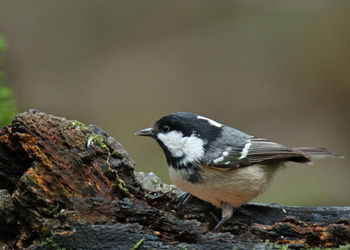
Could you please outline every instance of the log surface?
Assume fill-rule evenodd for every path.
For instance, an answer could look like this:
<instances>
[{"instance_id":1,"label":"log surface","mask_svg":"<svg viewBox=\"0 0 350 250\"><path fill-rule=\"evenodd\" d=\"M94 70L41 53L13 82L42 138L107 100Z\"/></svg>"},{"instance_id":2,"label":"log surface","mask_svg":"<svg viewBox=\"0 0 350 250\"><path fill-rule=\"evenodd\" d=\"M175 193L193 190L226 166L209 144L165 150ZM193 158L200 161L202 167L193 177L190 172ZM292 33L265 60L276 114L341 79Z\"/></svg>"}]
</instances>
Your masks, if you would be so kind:
<instances>
[{"instance_id":1,"label":"log surface","mask_svg":"<svg viewBox=\"0 0 350 250\"><path fill-rule=\"evenodd\" d=\"M177 207L176 197L181 193L175 186L163 184L155 174L134 173L134 161L124 148L112 137L96 125L87 126L77 121L62 118L33 110L17 115L11 124L0 131L0 248L59 249L130 249L134 247L140 249L247 249L251 248L264 249L286 244L293 248L314 247L336 247L350 243L350 207L299 207L251 203L236 210L232 219L215 233L210 231L217 222L221 212L212 206L195 198L185 205Z\"/></svg>"}]
</instances>

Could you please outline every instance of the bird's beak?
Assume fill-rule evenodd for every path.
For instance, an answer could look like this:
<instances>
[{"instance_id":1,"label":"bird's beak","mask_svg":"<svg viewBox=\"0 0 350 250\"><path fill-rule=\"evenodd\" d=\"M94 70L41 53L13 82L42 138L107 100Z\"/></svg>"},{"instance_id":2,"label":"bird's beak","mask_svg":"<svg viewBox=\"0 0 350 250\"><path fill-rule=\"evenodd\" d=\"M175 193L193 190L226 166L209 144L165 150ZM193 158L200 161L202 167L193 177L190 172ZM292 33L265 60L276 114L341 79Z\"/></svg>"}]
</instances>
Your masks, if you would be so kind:
<instances>
[{"instance_id":1,"label":"bird's beak","mask_svg":"<svg viewBox=\"0 0 350 250\"><path fill-rule=\"evenodd\" d=\"M154 136L155 134L155 130L152 128L147 128L140 130L136 132L135 131L135 135L142 136Z\"/></svg>"}]
</instances>

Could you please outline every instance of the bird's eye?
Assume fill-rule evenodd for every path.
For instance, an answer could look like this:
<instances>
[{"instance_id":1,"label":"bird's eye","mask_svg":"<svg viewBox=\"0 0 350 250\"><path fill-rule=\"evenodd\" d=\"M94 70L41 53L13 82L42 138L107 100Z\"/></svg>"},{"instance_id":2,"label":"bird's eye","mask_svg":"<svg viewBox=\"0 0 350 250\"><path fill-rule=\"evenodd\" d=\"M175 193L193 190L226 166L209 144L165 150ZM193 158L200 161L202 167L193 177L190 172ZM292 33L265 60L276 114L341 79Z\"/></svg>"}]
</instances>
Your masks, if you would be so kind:
<instances>
[{"instance_id":1,"label":"bird's eye","mask_svg":"<svg viewBox=\"0 0 350 250\"><path fill-rule=\"evenodd\" d=\"M166 133L170 131L170 127L168 125L164 125L161 127L161 131L162 133Z\"/></svg>"}]
</instances>

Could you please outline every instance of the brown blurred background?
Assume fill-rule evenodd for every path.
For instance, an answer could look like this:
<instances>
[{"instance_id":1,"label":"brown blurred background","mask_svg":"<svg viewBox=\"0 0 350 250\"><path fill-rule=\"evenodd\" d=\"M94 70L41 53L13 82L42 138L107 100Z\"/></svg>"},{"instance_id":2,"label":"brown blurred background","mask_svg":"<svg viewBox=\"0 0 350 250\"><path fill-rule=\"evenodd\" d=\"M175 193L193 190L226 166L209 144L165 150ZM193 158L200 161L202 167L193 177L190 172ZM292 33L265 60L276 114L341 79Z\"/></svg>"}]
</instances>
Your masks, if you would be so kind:
<instances>
[{"instance_id":1,"label":"brown blurred background","mask_svg":"<svg viewBox=\"0 0 350 250\"><path fill-rule=\"evenodd\" d=\"M133 1L67 1L26 1L0 0L0 34L7 42L4 67L8 85L12 86L20 112L31 108L88 123L96 123L121 142L136 161L136 171L154 171L166 182L170 182L167 166L163 154L154 141L134 136L136 130L150 126L162 115L176 111L188 111L201 114L254 135L268 138L289 146L322 146L344 155L345 159L331 159L316 162L315 166L290 164L278 173L268 191L256 201L296 205L350 205L350 134L349 130L350 116L350 1L260 1Z\"/></svg>"}]
</instances>

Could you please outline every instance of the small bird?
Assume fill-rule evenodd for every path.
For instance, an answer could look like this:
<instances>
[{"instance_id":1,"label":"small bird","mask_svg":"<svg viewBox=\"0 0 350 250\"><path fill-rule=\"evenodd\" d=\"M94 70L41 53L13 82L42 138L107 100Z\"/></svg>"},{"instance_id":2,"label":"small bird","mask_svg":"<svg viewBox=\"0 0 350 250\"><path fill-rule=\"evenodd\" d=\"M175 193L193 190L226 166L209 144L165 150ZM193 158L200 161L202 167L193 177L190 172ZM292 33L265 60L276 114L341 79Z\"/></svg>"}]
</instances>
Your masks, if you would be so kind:
<instances>
[{"instance_id":1,"label":"small bird","mask_svg":"<svg viewBox=\"0 0 350 250\"><path fill-rule=\"evenodd\" d=\"M170 176L175 185L184 191L202 200L210 203L217 207L222 209L222 218L213 230L217 230L225 222L232 217L234 207L238 207L248 202L266 190L276 170L286 162L311 163L313 158L339 157L325 148L310 147L289 148L269 140L249 135L241 131L222 124L206 117L186 112L176 112L163 117L156 122L153 127L140 130L135 135L149 136L155 139L164 151L169 168Z\"/></svg>"}]
</instances>

